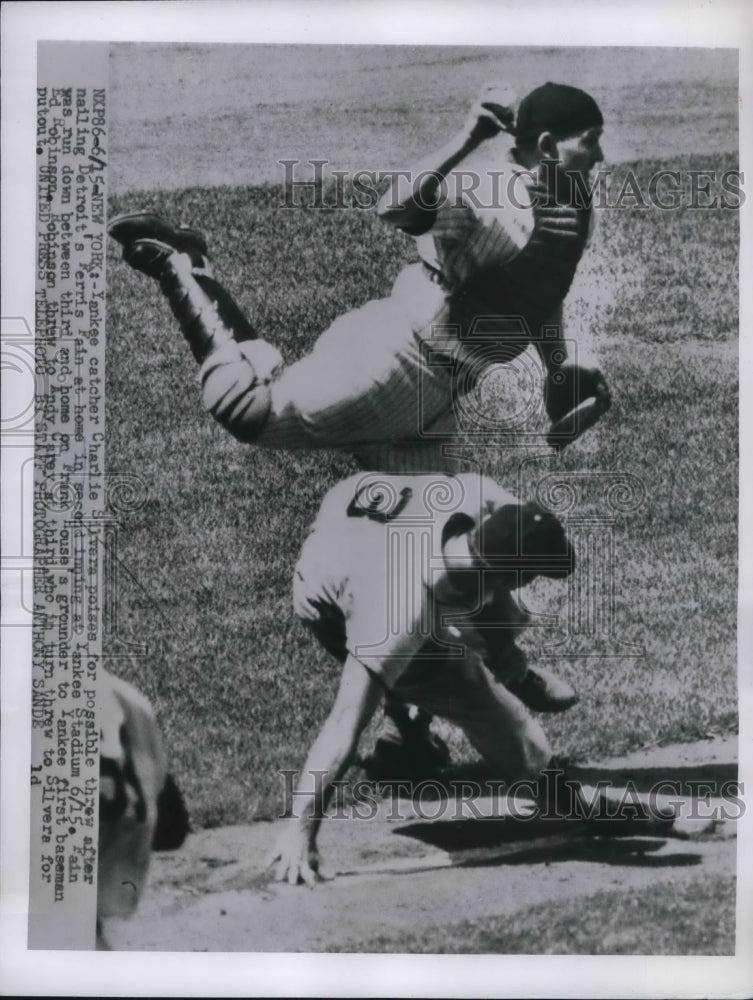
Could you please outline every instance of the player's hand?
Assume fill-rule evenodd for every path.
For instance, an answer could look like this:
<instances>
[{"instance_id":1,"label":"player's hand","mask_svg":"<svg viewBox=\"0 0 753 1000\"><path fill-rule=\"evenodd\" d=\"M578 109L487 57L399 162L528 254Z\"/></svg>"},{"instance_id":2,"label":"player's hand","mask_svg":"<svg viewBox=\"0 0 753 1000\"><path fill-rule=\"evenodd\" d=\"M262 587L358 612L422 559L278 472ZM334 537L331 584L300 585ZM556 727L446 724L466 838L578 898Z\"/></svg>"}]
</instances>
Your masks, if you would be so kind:
<instances>
[{"instance_id":1,"label":"player's hand","mask_svg":"<svg viewBox=\"0 0 753 1000\"><path fill-rule=\"evenodd\" d=\"M599 401L601 414L611 406L611 396L604 376L598 368L587 368L571 364L565 364L548 373L545 385L545 404L547 415L553 424L560 420L578 406L587 398L594 397Z\"/></svg>"},{"instance_id":2,"label":"player's hand","mask_svg":"<svg viewBox=\"0 0 753 1000\"><path fill-rule=\"evenodd\" d=\"M314 888L318 881L333 879L334 875L322 866L314 838L303 824L294 820L289 820L275 847L268 859L267 868L273 868L274 881L286 882L291 886L302 885Z\"/></svg>"},{"instance_id":3,"label":"player's hand","mask_svg":"<svg viewBox=\"0 0 753 1000\"><path fill-rule=\"evenodd\" d=\"M479 142L492 137L502 131L510 131L514 124L517 96L511 87L505 83L494 81L485 85L471 109L465 126L471 139Z\"/></svg>"}]
</instances>

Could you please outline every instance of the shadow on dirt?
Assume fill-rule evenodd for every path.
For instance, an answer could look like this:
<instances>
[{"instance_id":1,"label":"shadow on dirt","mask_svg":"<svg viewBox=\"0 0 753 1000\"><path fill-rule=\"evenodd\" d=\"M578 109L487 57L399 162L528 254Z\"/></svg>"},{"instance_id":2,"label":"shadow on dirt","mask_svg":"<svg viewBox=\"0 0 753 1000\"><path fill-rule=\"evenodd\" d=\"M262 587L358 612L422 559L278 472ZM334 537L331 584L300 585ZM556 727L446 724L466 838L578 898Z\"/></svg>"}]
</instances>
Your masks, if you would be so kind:
<instances>
[{"instance_id":1,"label":"shadow on dirt","mask_svg":"<svg viewBox=\"0 0 753 1000\"><path fill-rule=\"evenodd\" d=\"M604 767L592 768L573 765L567 770L572 777L586 785L595 785L601 781L618 788L624 787L629 783L640 793L656 792L660 794L675 795L686 797L706 796L717 797L739 797L738 778L738 767L736 763L709 763L694 766L630 768L626 767Z\"/></svg>"},{"instance_id":2,"label":"shadow on dirt","mask_svg":"<svg viewBox=\"0 0 753 1000\"><path fill-rule=\"evenodd\" d=\"M641 839L609 840L594 839L548 848L544 847L526 848L522 847L520 851L497 858L481 859L467 859L459 862L458 867L471 867L541 863L548 864L559 861L578 861L629 867L662 868L688 867L698 865L703 861L699 854L688 852L654 857L650 852L661 850L665 842L660 840L650 843Z\"/></svg>"},{"instance_id":3,"label":"shadow on dirt","mask_svg":"<svg viewBox=\"0 0 753 1000\"><path fill-rule=\"evenodd\" d=\"M737 764L724 762L685 766L661 767L592 767L573 765L567 766L567 777L587 786L603 785L609 788L622 789L628 787L640 794L654 793L660 795L688 798L701 797L740 799ZM412 781L380 781L381 787L398 795L411 795L421 785L421 795L428 800L463 797L472 790L478 795L499 795L505 788L482 760L449 767L442 776L432 775L414 777Z\"/></svg>"},{"instance_id":4,"label":"shadow on dirt","mask_svg":"<svg viewBox=\"0 0 753 1000\"><path fill-rule=\"evenodd\" d=\"M575 825L570 821L532 820L520 821L502 818L471 819L415 823L395 829L394 833L415 839L449 853L457 867L476 867L485 865L547 863L554 861L583 861L624 866L657 867L685 867L700 864L701 856L693 851L652 856L666 845L666 839L637 832L627 821L619 827L612 822L607 824L608 830L603 836L594 829Z\"/></svg>"}]
</instances>

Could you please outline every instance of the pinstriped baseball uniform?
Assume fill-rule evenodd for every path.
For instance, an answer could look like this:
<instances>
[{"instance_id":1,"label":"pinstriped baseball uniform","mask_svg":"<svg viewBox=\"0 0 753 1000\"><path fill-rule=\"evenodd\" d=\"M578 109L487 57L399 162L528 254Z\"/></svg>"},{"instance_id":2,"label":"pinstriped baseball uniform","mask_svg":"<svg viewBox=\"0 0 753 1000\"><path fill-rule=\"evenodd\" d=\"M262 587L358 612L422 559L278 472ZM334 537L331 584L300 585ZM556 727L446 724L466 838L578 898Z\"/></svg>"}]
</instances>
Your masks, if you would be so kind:
<instances>
[{"instance_id":1,"label":"pinstriped baseball uniform","mask_svg":"<svg viewBox=\"0 0 753 1000\"><path fill-rule=\"evenodd\" d=\"M279 362L271 374L268 343L260 340L229 345L209 356L200 370L205 406L240 439L271 448L335 448L353 452L363 467L387 472L455 470L453 461L443 455L442 445L454 437L453 390L457 366L478 357L479 344L473 342L473 321L484 316L486 335L511 339L511 357L525 349L528 338L521 338L521 316L533 335L564 299L585 245L589 214L549 204L520 167L509 165L515 173L517 205L503 199L496 206L479 208L467 194L450 198L438 209L431 232L419 238L418 249L424 263L407 267L400 273L389 298L373 301L341 317L322 334L309 355L286 367ZM267 375L271 409L263 428L246 416L257 407L257 392ZM252 428L244 438L244 417Z\"/></svg>"}]
</instances>

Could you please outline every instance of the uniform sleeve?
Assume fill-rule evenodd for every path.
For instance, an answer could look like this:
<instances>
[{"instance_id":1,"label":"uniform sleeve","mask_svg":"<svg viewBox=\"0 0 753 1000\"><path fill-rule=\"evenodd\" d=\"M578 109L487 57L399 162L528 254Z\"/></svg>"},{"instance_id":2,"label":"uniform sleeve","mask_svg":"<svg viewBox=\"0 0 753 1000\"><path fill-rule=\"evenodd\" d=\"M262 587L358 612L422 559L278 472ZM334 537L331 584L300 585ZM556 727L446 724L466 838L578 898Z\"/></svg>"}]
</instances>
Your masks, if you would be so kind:
<instances>
[{"instance_id":1,"label":"uniform sleeve","mask_svg":"<svg viewBox=\"0 0 753 1000\"><path fill-rule=\"evenodd\" d=\"M471 169L451 177L446 200L438 211L432 231L423 240L432 239L434 259L427 262L438 268L452 287L480 283L485 275L495 273L515 259L530 238L533 228L533 215L525 183L518 177L519 169L507 163L502 169L491 170L487 162L473 163ZM426 260L427 242L419 246L419 251Z\"/></svg>"},{"instance_id":2,"label":"uniform sleeve","mask_svg":"<svg viewBox=\"0 0 753 1000\"><path fill-rule=\"evenodd\" d=\"M484 275L504 267L518 255L520 247L509 230L501 208L495 213L481 212L465 202L460 205L448 205L440 210L432 233L439 269L449 284L454 287L475 283Z\"/></svg>"}]
</instances>

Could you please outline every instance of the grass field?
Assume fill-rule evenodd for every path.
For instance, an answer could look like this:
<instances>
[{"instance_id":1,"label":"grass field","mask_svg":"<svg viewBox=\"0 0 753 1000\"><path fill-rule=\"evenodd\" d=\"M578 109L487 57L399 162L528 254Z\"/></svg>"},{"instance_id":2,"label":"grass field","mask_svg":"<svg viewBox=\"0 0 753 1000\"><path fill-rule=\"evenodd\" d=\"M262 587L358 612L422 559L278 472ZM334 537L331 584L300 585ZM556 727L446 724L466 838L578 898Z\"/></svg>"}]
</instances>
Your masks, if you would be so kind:
<instances>
[{"instance_id":1,"label":"grass field","mask_svg":"<svg viewBox=\"0 0 753 1000\"><path fill-rule=\"evenodd\" d=\"M714 876L698 876L680 891L668 894L666 886L655 886L622 896L609 892L595 893L584 900L540 904L518 913L512 927L510 920L492 919L459 921L419 935L379 936L365 942L359 942L356 950L366 952L398 951L409 953L437 954L608 955L726 955L735 936L734 879ZM711 897L720 901L712 920L698 921L699 911Z\"/></svg>"},{"instance_id":2,"label":"grass field","mask_svg":"<svg viewBox=\"0 0 753 1000\"><path fill-rule=\"evenodd\" d=\"M643 481L647 496L637 510L617 516L614 525L615 633L645 648L642 656L605 657L606 647L595 642L588 657L547 657L546 663L577 686L583 702L563 718L546 725L559 750L577 760L663 742L686 741L736 729L737 307L737 217L726 210L604 210L570 299L571 334L590 331L614 394L614 408L596 429L556 460L518 451L484 456L485 468L507 485L530 493L543 473L555 469L630 473ZM195 365L156 286L128 270L113 253L108 263L107 450L109 472L139 475L149 487L146 505L120 523L118 617L122 637L148 643L149 654L111 664L153 698L170 748L171 765L188 797L195 827L274 817L282 801L279 769L298 766L328 708L338 676L338 665L312 643L290 611L291 574L303 535L327 489L353 468L347 456L262 451L237 444L202 411L195 382ZM110 214L144 206L207 231L217 270L262 333L292 361L309 348L320 331L340 313L386 292L402 263L413 258L412 242L385 230L371 214L355 211L279 210L283 191L274 185L133 191L112 198ZM537 607L563 610L564 589L540 586L530 599ZM656 166L687 170L689 159L629 163L644 186ZM692 168L721 171L736 164L731 155L693 157ZM457 734L448 734L459 761L472 754ZM544 653L531 635L528 648Z\"/></svg>"},{"instance_id":3,"label":"grass field","mask_svg":"<svg viewBox=\"0 0 753 1000\"><path fill-rule=\"evenodd\" d=\"M112 93L108 186L119 195L135 190L258 184L282 181L281 159L326 158L336 170L393 169L415 161L442 144L461 125L471 100L486 80L509 80L521 94L549 79L583 87L597 99L607 124L604 140L605 156L613 163L696 154L710 155L736 148L738 107L737 51L730 49L603 47L504 46L505 38L489 38L489 46L217 45L115 45L112 49Z\"/></svg>"}]
</instances>

